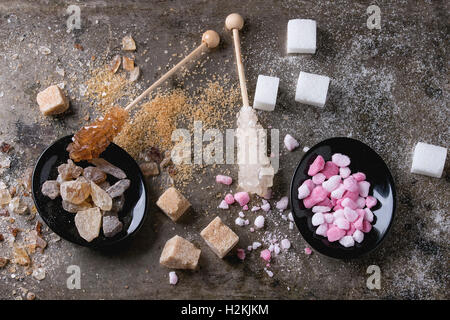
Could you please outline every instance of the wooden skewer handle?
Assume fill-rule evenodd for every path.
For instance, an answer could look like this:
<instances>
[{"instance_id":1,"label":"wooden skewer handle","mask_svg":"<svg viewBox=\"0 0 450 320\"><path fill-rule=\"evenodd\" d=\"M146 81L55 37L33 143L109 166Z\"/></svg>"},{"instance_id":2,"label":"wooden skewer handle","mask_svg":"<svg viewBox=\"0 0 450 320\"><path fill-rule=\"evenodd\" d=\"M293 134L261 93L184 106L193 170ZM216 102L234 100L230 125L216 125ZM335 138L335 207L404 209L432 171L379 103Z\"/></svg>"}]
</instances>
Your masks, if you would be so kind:
<instances>
[{"instance_id":1,"label":"wooden skewer handle","mask_svg":"<svg viewBox=\"0 0 450 320\"><path fill-rule=\"evenodd\" d=\"M240 42L239 35L239 31L238 29L232 29L233 35L237 66L240 84L241 93L243 104L246 108L247 107L249 106L249 102L247 90L245 73L244 68L242 61Z\"/></svg>"},{"instance_id":2,"label":"wooden skewer handle","mask_svg":"<svg viewBox=\"0 0 450 320\"><path fill-rule=\"evenodd\" d=\"M138 103L152 91L164 82L177 71L198 54L202 52L204 49L208 48L207 42L202 42L199 46L183 59L154 83L141 94L125 107L125 110L129 110L133 107Z\"/></svg>"}]
</instances>

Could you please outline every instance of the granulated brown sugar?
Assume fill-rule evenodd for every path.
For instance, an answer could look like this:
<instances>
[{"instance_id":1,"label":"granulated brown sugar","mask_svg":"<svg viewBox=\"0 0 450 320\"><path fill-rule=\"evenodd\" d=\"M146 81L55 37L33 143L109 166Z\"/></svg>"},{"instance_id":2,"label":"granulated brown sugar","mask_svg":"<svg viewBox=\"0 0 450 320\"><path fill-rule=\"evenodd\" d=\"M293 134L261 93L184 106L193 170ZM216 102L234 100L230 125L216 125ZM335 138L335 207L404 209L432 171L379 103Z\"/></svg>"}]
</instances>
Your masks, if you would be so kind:
<instances>
[{"instance_id":1,"label":"granulated brown sugar","mask_svg":"<svg viewBox=\"0 0 450 320\"><path fill-rule=\"evenodd\" d=\"M129 122L125 124L121 132L116 138L114 142L122 147L136 159L141 151L152 146L156 146L163 150L168 150L171 146L171 136L172 132L176 127L177 120L183 109L186 109L188 104L188 98L182 90L177 89L169 92L158 94L155 98L150 101L143 104Z\"/></svg>"},{"instance_id":2,"label":"granulated brown sugar","mask_svg":"<svg viewBox=\"0 0 450 320\"><path fill-rule=\"evenodd\" d=\"M109 110L122 97L126 95L130 88L130 84L124 73L118 73L114 74L108 67L103 66L91 71L92 76L85 82L86 88L85 98L90 99L95 103L97 109L103 113Z\"/></svg>"},{"instance_id":3,"label":"granulated brown sugar","mask_svg":"<svg viewBox=\"0 0 450 320\"><path fill-rule=\"evenodd\" d=\"M239 90L235 85L231 85L228 79L215 77L215 81L210 81L203 87L197 88L195 95L191 95L188 91L179 89L170 90L158 94L151 100L138 107L134 116L124 127L114 142L122 147L134 157L137 158L140 152L151 147L157 147L161 150L170 151L174 144L171 140L172 132L178 128L188 129L193 134L194 121L202 121L203 129L233 127L234 115L239 107ZM192 173L199 165L177 165L172 177L178 185L182 186L192 179Z\"/></svg>"}]
</instances>

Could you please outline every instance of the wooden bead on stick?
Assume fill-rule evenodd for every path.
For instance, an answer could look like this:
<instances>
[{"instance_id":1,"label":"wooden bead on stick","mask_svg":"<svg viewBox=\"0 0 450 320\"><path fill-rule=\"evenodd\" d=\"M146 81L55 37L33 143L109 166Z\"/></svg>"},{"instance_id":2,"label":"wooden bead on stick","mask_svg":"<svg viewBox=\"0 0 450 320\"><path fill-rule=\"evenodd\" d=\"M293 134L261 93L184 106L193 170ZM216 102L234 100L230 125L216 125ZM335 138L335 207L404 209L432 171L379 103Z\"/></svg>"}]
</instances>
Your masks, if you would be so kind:
<instances>
[{"instance_id":1,"label":"wooden bead on stick","mask_svg":"<svg viewBox=\"0 0 450 320\"><path fill-rule=\"evenodd\" d=\"M225 23L226 28L231 31L233 35L233 39L235 50L236 61L237 65L240 84L242 100L243 100L243 106L249 106L249 102L247 90L245 74L243 65L242 61L240 44L239 35L239 30L243 27L244 23L242 16L237 13L234 13L227 16Z\"/></svg>"},{"instance_id":2,"label":"wooden bead on stick","mask_svg":"<svg viewBox=\"0 0 450 320\"><path fill-rule=\"evenodd\" d=\"M212 30L208 30L203 34L202 38L202 42L206 43L207 47L211 49L217 47L220 41L220 37L218 33Z\"/></svg>"},{"instance_id":3,"label":"wooden bead on stick","mask_svg":"<svg viewBox=\"0 0 450 320\"><path fill-rule=\"evenodd\" d=\"M233 13L229 15L228 15L225 22L225 25L228 30L236 29L241 30L244 24L244 20L243 20L242 16L237 13Z\"/></svg>"}]
</instances>

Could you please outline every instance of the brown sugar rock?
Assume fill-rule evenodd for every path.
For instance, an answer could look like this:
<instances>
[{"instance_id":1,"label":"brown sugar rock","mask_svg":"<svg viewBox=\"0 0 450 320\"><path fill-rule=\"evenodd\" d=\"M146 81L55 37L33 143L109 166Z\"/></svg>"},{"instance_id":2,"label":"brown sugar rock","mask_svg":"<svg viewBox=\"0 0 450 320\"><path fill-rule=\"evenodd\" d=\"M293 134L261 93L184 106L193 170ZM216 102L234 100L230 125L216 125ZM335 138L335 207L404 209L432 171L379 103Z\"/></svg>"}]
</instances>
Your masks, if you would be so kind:
<instances>
[{"instance_id":1,"label":"brown sugar rock","mask_svg":"<svg viewBox=\"0 0 450 320\"><path fill-rule=\"evenodd\" d=\"M98 185L105 181L107 178L107 177L106 173L96 167L90 166L83 169L83 176L87 179L97 184Z\"/></svg>"},{"instance_id":2,"label":"brown sugar rock","mask_svg":"<svg viewBox=\"0 0 450 320\"><path fill-rule=\"evenodd\" d=\"M123 224L119 219L117 213L113 212L107 212L109 213L103 215L103 223L102 221L103 227L102 226L103 232L106 238L107 237L113 237L117 234L121 232L123 228Z\"/></svg>"},{"instance_id":3,"label":"brown sugar rock","mask_svg":"<svg viewBox=\"0 0 450 320\"><path fill-rule=\"evenodd\" d=\"M160 264L170 268L177 269L194 269L197 267L199 258L201 253L201 250L195 247L192 243L185 239L177 235L167 241L163 249L160 259Z\"/></svg>"},{"instance_id":4,"label":"brown sugar rock","mask_svg":"<svg viewBox=\"0 0 450 320\"><path fill-rule=\"evenodd\" d=\"M112 209L112 199L107 192L91 181L90 183L91 187L91 194L92 200L97 207L104 211L108 211Z\"/></svg>"},{"instance_id":5,"label":"brown sugar rock","mask_svg":"<svg viewBox=\"0 0 450 320\"><path fill-rule=\"evenodd\" d=\"M85 201L79 204L74 204L64 200L62 202L62 206L64 210L69 212L72 213L77 213L77 212L91 208L92 208L92 206L89 202Z\"/></svg>"},{"instance_id":6,"label":"brown sugar rock","mask_svg":"<svg viewBox=\"0 0 450 320\"><path fill-rule=\"evenodd\" d=\"M228 253L229 253L234 246L238 243L239 237L227 226L223 223L219 217L216 217L208 226L201 231L201 235L208 245L218 257L222 258Z\"/></svg>"},{"instance_id":7,"label":"brown sugar rock","mask_svg":"<svg viewBox=\"0 0 450 320\"><path fill-rule=\"evenodd\" d=\"M87 210L79 211L75 216L75 224L80 236L87 241L90 242L99 236L100 229L102 224L102 214L99 208L92 208Z\"/></svg>"},{"instance_id":8,"label":"brown sugar rock","mask_svg":"<svg viewBox=\"0 0 450 320\"><path fill-rule=\"evenodd\" d=\"M67 98L59 87L55 85L53 85L42 91L37 95L37 100L41 113L46 116L60 114L66 111L69 107L69 102Z\"/></svg>"},{"instance_id":9,"label":"brown sugar rock","mask_svg":"<svg viewBox=\"0 0 450 320\"><path fill-rule=\"evenodd\" d=\"M115 198L120 196L130 187L131 181L128 179L124 179L120 180L113 185L106 189L106 191L110 196L111 198Z\"/></svg>"},{"instance_id":10,"label":"brown sugar rock","mask_svg":"<svg viewBox=\"0 0 450 320\"><path fill-rule=\"evenodd\" d=\"M69 181L63 182L60 186L60 192L62 199L71 203L76 204L80 204L86 200L89 196L91 192L90 184L87 180L83 178L78 179L73 181Z\"/></svg>"},{"instance_id":11,"label":"brown sugar rock","mask_svg":"<svg viewBox=\"0 0 450 320\"><path fill-rule=\"evenodd\" d=\"M59 183L55 180L46 180L42 186L41 190L42 194L48 197L53 200L57 198L59 196L60 192L60 187Z\"/></svg>"},{"instance_id":12,"label":"brown sugar rock","mask_svg":"<svg viewBox=\"0 0 450 320\"><path fill-rule=\"evenodd\" d=\"M171 219L175 222L185 213L190 206L189 202L178 190L173 187L170 187L161 195L156 203L159 208Z\"/></svg>"},{"instance_id":13,"label":"brown sugar rock","mask_svg":"<svg viewBox=\"0 0 450 320\"><path fill-rule=\"evenodd\" d=\"M61 180L65 181L78 178L83 172L83 168L76 166L72 160L68 159L67 163L59 165L58 168L58 172L61 177Z\"/></svg>"}]
</instances>

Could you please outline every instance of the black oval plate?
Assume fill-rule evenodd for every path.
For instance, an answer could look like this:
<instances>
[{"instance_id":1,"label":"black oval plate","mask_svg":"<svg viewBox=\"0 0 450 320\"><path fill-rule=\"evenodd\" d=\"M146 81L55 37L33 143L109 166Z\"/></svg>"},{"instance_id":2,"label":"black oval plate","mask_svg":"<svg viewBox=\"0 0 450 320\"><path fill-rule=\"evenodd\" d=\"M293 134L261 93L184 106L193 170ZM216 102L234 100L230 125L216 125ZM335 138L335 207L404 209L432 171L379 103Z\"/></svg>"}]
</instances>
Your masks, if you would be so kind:
<instances>
[{"instance_id":1,"label":"black oval plate","mask_svg":"<svg viewBox=\"0 0 450 320\"><path fill-rule=\"evenodd\" d=\"M55 180L58 174L57 167L61 164L67 162L69 155L66 148L72 140L72 135L57 140L42 153L36 164L33 172L32 185L32 193L35 204L39 214L52 231L61 237L71 242L88 247L104 247L119 243L133 235L139 230L143 223L147 213L147 197L148 193L144 178L138 165L135 161L128 153L112 142L108 147L101 155L102 158L125 171L131 182L130 186L125 193L125 201L123 209L119 213L119 218L123 224L123 230L118 234L110 238L105 237L101 231L99 237L90 242L88 242L79 236L74 221L75 214L65 211L62 207L60 196L54 200L52 200L41 193L42 184L47 180ZM82 167L86 167L90 165L87 161L83 161L76 164ZM118 180L108 174L108 181L112 184Z\"/></svg>"},{"instance_id":2,"label":"black oval plate","mask_svg":"<svg viewBox=\"0 0 450 320\"><path fill-rule=\"evenodd\" d=\"M325 140L312 147L303 157L297 167L293 176L290 188L290 203L296 225L303 237L313 249L327 256L340 259L349 259L358 257L375 249L383 240L390 229L396 211L396 194L394 181L388 167L380 156L366 144L354 139L343 137L338 137ZM324 237L315 234L316 227L312 225L311 220L313 214L311 209L305 209L303 201L298 199L298 188L303 181L310 178L307 174L308 168L319 154L328 162L334 153L341 153L349 156L351 160L350 168L353 173L360 171L366 173L366 179L371 185L369 194L374 196L378 201L377 205L372 208L375 218L372 229L369 233L364 233L364 239L361 244L355 243L355 247L345 248L337 242L330 242Z\"/></svg>"}]
</instances>

